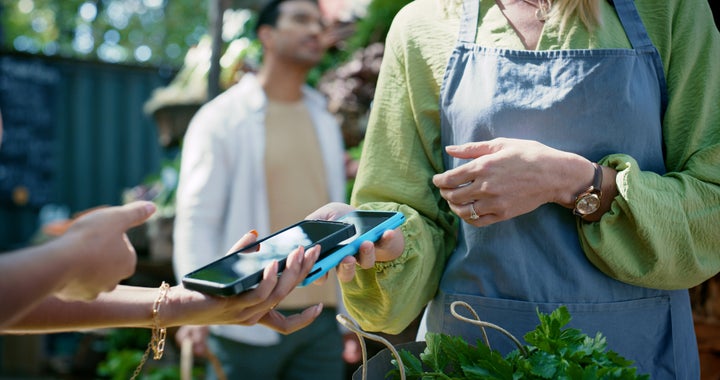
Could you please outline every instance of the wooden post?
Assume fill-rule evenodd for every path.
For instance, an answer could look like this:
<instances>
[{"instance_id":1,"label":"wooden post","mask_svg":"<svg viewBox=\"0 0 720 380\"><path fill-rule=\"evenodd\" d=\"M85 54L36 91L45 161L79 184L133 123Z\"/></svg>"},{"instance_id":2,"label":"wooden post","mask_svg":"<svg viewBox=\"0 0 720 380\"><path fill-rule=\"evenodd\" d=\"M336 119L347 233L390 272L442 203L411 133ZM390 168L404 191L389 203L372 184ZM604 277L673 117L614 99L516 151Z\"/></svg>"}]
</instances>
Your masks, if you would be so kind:
<instances>
[{"instance_id":1,"label":"wooden post","mask_svg":"<svg viewBox=\"0 0 720 380\"><path fill-rule=\"evenodd\" d=\"M222 38L223 18L223 14L227 6L226 1L222 0L210 0L208 8L209 26L209 31L211 35L212 42L211 47L211 57L210 68L208 74L208 82L207 101L211 100L220 93L220 86L219 82L220 76L220 60L222 52L222 47L223 43Z\"/></svg>"}]
</instances>

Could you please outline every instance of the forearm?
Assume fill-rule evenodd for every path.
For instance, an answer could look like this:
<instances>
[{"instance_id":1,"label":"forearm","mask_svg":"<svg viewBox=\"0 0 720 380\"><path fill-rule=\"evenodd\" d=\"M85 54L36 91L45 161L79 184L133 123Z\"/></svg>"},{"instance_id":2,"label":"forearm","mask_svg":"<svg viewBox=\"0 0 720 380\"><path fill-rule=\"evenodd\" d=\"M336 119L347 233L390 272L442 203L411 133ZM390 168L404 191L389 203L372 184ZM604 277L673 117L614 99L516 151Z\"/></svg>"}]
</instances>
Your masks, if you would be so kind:
<instances>
[{"instance_id":1,"label":"forearm","mask_svg":"<svg viewBox=\"0 0 720 380\"><path fill-rule=\"evenodd\" d=\"M89 302L66 302L53 297L48 297L19 319L7 326L2 332L13 334L36 333L46 333L116 327L152 328L156 323L153 319L153 308L158 299L158 312L157 327L170 327L188 324L207 324L215 322L221 322L211 310L217 309L217 304L226 302L222 299L210 297L176 286L169 289L162 299L160 288L149 288L119 285L114 291L101 294L96 300Z\"/></svg>"},{"instance_id":2,"label":"forearm","mask_svg":"<svg viewBox=\"0 0 720 380\"><path fill-rule=\"evenodd\" d=\"M652 173L642 172L632 160L617 154L606 161L620 171L618 182L620 196L616 197L611 209L600 223L585 223L579 225L581 243L588 258L599 268L612 277L622 281L641 286L668 289L680 289L694 286L715 274L720 267L720 256L717 251L718 226L720 225L720 189L718 185L701 181L686 174L679 173L663 176ZM716 154L720 158L720 149Z\"/></svg>"},{"instance_id":3,"label":"forearm","mask_svg":"<svg viewBox=\"0 0 720 380\"><path fill-rule=\"evenodd\" d=\"M103 293L95 300L90 302L66 302L53 297L46 298L23 317L6 327L3 333L45 333L114 327L152 327L152 307L159 294L158 288L139 288L123 286L118 286L113 292Z\"/></svg>"},{"instance_id":4,"label":"forearm","mask_svg":"<svg viewBox=\"0 0 720 380\"><path fill-rule=\"evenodd\" d=\"M619 194L616 182L617 171L612 167L591 162L580 155L564 152L563 154L550 156L556 160L548 159L550 171L555 171L554 175L542 178L547 182L548 194L557 194L552 197L553 202L565 207L571 212L576 206L578 195L588 189L591 185L595 188L595 164L597 164L601 172L599 176L600 188L600 204L598 209L594 212L581 217L584 222L595 222L600 220L604 214L610 211L613 200Z\"/></svg>"},{"instance_id":5,"label":"forearm","mask_svg":"<svg viewBox=\"0 0 720 380\"><path fill-rule=\"evenodd\" d=\"M62 254L52 249L58 242L53 241L44 245L25 249L10 253L0 254L0 288L3 293L0 311L0 329L13 323L34 308L46 298L62 288L70 271Z\"/></svg>"},{"instance_id":6,"label":"forearm","mask_svg":"<svg viewBox=\"0 0 720 380\"><path fill-rule=\"evenodd\" d=\"M355 278L350 283L341 283L346 306L351 316L367 331L379 331L392 334L400 333L413 321L436 292L444 267L446 256L443 254L448 246L454 245L454 234L446 234L435 228L431 228L423 217L408 207L397 207L399 205L370 203L363 206L375 209L398 210L404 213L408 220L400 227L405 239L405 251L398 259L388 262L379 262L372 268L365 270L357 269Z\"/></svg>"}]
</instances>

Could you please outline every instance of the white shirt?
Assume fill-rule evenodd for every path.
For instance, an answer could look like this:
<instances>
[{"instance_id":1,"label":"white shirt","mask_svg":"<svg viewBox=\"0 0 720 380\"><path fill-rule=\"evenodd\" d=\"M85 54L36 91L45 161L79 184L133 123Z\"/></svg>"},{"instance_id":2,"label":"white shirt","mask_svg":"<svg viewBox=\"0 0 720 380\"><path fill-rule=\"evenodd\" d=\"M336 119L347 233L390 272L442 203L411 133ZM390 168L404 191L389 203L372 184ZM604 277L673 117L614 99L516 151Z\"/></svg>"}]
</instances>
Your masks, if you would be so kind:
<instances>
[{"instance_id":1,"label":"white shirt","mask_svg":"<svg viewBox=\"0 0 720 380\"><path fill-rule=\"evenodd\" d=\"M183 140L180 177L176 196L177 200L174 233L174 245L173 262L176 276L179 280L186 274L222 256L243 235L254 228L262 238L270 233L270 228L263 161L265 149L264 118L267 99L255 75L246 73L241 81L202 107L193 118ZM303 100L311 115L320 144L331 201L345 201L344 146L341 131L335 118L327 111L325 97L308 86L303 86ZM270 345L279 342L279 334L263 326L211 326L213 332L228 338L256 345Z\"/></svg>"}]
</instances>

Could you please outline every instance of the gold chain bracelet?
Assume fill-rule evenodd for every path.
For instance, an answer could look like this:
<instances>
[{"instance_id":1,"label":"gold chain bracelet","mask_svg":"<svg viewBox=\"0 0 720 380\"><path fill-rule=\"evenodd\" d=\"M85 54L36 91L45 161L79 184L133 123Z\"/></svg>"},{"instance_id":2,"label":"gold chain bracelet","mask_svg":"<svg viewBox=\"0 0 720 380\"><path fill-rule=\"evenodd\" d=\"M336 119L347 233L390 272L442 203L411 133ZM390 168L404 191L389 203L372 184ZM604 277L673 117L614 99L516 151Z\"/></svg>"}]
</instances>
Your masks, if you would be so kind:
<instances>
[{"instance_id":1,"label":"gold chain bracelet","mask_svg":"<svg viewBox=\"0 0 720 380\"><path fill-rule=\"evenodd\" d=\"M159 289L160 293L154 302L152 309L152 324L153 322L151 339L146 350L145 351L139 364L135 370L130 380L135 380L140 373L148 357L151 350L153 351L153 360L160 360L163 356L165 345L167 328L163 327L160 327L159 316L160 307L165 300L170 289L170 285L163 281Z\"/></svg>"}]
</instances>

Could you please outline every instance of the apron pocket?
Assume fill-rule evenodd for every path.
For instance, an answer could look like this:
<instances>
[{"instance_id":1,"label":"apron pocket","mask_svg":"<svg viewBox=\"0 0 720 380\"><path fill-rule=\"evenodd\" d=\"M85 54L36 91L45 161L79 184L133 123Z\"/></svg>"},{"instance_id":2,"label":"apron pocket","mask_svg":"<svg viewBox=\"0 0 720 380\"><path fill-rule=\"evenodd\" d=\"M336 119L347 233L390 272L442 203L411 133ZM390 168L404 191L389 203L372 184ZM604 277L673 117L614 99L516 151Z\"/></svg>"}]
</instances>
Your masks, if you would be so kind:
<instances>
[{"instance_id":1,"label":"apron pocket","mask_svg":"<svg viewBox=\"0 0 720 380\"><path fill-rule=\"evenodd\" d=\"M479 327L457 319L450 314L450 304L455 301L463 301L472 306L481 320L496 324L508 331L525 345L524 335L539 325L536 309L543 313L548 314L562 305L567 307L573 320L563 328L576 328L592 338L599 332L606 338L608 349L616 352L629 360L634 361L640 373L654 374L652 378L674 378L676 360L673 347L670 296L660 296L624 301L601 303L540 303L462 295L448 295L441 292L428 306L427 326L429 331L461 336L472 345L482 340L482 335ZM486 328L490 346L504 355L516 348L512 341L500 333ZM457 309L460 314L469 318L473 318L470 312L461 307Z\"/></svg>"}]
</instances>

